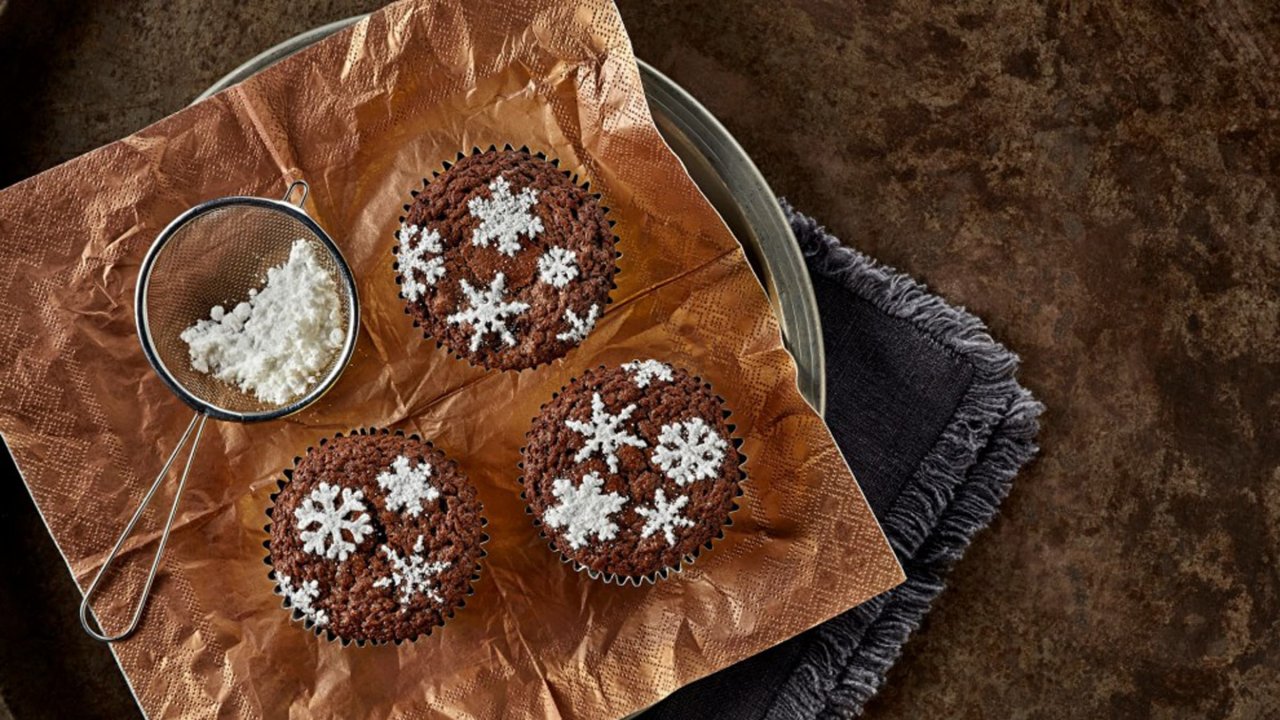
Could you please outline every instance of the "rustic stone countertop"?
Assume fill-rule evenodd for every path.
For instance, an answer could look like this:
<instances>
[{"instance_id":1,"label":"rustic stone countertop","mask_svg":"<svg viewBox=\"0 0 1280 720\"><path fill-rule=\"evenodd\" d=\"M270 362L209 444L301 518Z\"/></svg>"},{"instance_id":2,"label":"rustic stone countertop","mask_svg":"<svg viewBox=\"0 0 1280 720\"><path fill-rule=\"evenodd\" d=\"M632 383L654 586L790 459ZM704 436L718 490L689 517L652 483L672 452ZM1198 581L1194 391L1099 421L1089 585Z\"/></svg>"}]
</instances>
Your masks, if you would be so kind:
<instances>
[{"instance_id":1,"label":"rustic stone countertop","mask_svg":"<svg viewBox=\"0 0 1280 720\"><path fill-rule=\"evenodd\" d=\"M862 250L917 277L988 321L994 335L1024 357L1021 379L1045 402L1041 457L1023 472L994 527L979 536L867 714L868 718L1061 717L1259 718L1280 716L1280 160L1280 13L1262 0L1219 0L1182 8L1172 3L968 3L952 10L924 0L838 3L830 0L619 1L638 53L700 98L740 140L778 192ZM131 132L183 106L219 76L253 54L306 28L378 7L378 0L295 0L248 4L233 0L0 0L0 187ZM106 649L84 637L73 616L78 596L21 483L9 481L0 489L0 717L131 717L137 711Z\"/></svg>"}]
</instances>

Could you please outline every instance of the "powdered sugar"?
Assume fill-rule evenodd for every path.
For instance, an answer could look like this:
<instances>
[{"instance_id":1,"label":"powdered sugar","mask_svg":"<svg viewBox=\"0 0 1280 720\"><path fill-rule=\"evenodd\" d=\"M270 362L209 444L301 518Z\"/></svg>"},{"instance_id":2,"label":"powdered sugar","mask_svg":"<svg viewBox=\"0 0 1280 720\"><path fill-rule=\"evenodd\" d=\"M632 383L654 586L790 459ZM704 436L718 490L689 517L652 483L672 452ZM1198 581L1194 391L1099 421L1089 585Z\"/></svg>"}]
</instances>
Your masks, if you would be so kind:
<instances>
[{"instance_id":1,"label":"powdered sugar","mask_svg":"<svg viewBox=\"0 0 1280 720\"><path fill-rule=\"evenodd\" d=\"M181 333L180 338L188 344L192 368L234 385L267 403L281 405L305 393L317 384L319 373L327 367L344 342L340 296L336 280L320 263L312 243L299 239L294 242L286 263L268 270L266 283L260 291L250 291L248 301L239 303L230 313L221 306L212 307L209 319L201 319Z\"/></svg>"},{"instance_id":2,"label":"powdered sugar","mask_svg":"<svg viewBox=\"0 0 1280 720\"><path fill-rule=\"evenodd\" d=\"M722 464L728 443L715 429L701 418L694 416L685 421L667 424L662 427L659 434L659 443L652 456L652 460L678 485L685 486L695 481L714 477Z\"/></svg>"},{"instance_id":3,"label":"powdered sugar","mask_svg":"<svg viewBox=\"0 0 1280 720\"><path fill-rule=\"evenodd\" d=\"M543 232L544 226L541 218L530 211L537 204L538 190L527 187L513 195L509 182L499 175L487 186L492 194L489 198L475 197L469 201L468 208L472 216L481 219L481 224L473 231L472 244L479 247L487 247L494 241L499 252L512 258L521 248L518 236L523 235L530 240Z\"/></svg>"},{"instance_id":4,"label":"powdered sugar","mask_svg":"<svg viewBox=\"0 0 1280 720\"><path fill-rule=\"evenodd\" d=\"M488 288L475 288L464 278L459 285L468 302L468 306L447 317L446 321L453 325L468 325L471 329L470 351L476 352L487 334L495 334L508 346L513 346L517 343L509 327L507 318L520 315L529 309L529 304L522 302L505 300L507 293L504 274L499 272L493 278Z\"/></svg>"},{"instance_id":5,"label":"powdered sugar","mask_svg":"<svg viewBox=\"0 0 1280 720\"><path fill-rule=\"evenodd\" d=\"M636 386L643 389L656 379L665 382L672 382L674 378L672 367L653 359L637 360L623 364L621 368L630 374Z\"/></svg>"},{"instance_id":6,"label":"powdered sugar","mask_svg":"<svg viewBox=\"0 0 1280 720\"><path fill-rule=\"evenodd\" d=\"M599 306L593 303L586 313L580 317L572 308L567 308L564 317L565 322L569 326L567 330L556 335L557 340L579 343L586 338L593 328L599 316Z\"/></svg>"},{"instance_id":7,"label":"powdered sugar","mask_svg":"<svg viewBox=\"0 0 1280 720\"><path fill-rule=\"evenodd\" d=\"M320 593L319 584L317 580L300 579L295 587L293 579L286 575L280 575L278 578L281 591L291 606L316 625L322 627L328 625L329 619L327 611L316 606Z\"/></svg>"},{"instance_id":8,"label":"powdered sugar","mask_svg":"<svg viewBox=\"0 0 1280 720\"><path fill-rule=\"evenodd\" d=\"M409 556L403 556L390 546L385 544L380 548L391 565L391 575L375 580L373 587L388 587L393 586L400 591L400 605L408 605L415 595L421 593L436 603L445 602L437 588L436 580L438 575L451 567L451 563L443 561L428 562L425 553L423 536L419 535Z\"/></svg>"},{"instance_id":9,"label":"powdered sugar","mask_svg":"<svg viewBox=\"0 0 1280 720\"><path fill-rule=\"evenodd\" d=\"M407 300L414 301L425 295L428 286L433 286L446 275L444 260L441 255L444 251L443 243L438 231L434 229L427 229L414 225L407 225L401 228L399 238L402 244L400 254L403 281L402 292Z\"/></svg>"},{"instance_id":10,"label":"powdered sugar","mask_svg":"<svg viewBox=\"0 0 1280 720\"><path fill-rule=\"evenodd\" d=\"M564 247L553 246L548 248L544 254L539 257L538 262L539 277L541 281L559 289L568 286L580 273L574 252Z\"/></svg>"},{"instance_id":11,"label":"powdered sugar","mask_svg":"<svg viewBox=\"0 0 1280 720\"><path fill-rule=\"evenodd\" d=\"M669 545L676 545L676 529L694 527L695 523L687 518L680 511L689 503L689 497L685 495L678 495L674 501L668 501L664 490L660 488L655 491L653 506L637 507L636 512L639 516L647 518L640 534L640 538L646 538L660 531Z\"/></svg>"},{"instance_id":12,"label":"powdered sugar","mask_svg":"<svg viewBox=\"0 0 1280 720\"><path fill-rule=\"evenodd\" d=\"M568 478L556 478L553 483L553 494L559 502L544 513L543 520L549 527L565 529L565 537L572 548L578 549L587 544L589 536L594 535L600 541L612 540L616 535L619 526L612 520L612 516L619 512L626 502L626 498L618 493L602 491L604 482L598 473L590 472L583 476L580 484L576 486Z\"/></svg>"},{"instance_id":13,"label":"powdered sugar","mask_svg":"<svg viewBox=\"0 0 1280 720\"><path fill-rule=\"evenodd\" d=\"M393 462L390 467L379 474L376 479L379 485L386 493L386 505L389 510L395 511L399 510L408 515L416 517L422 513L423 501L433 502L440 497L439 490L430 484L429 479L433 472L433 467L424 461L411 466L411 459L401 454Z\"/></svg>"},{"instance_id":14,"label":"powdered sugar","mask_svg":"<svg viewBox=\"0 0 1280 720\"><path fill-rule=\"evenodd\" d=\"M366 509L362 490L321 482L295 509L294 514L304 551L342 563L374 529ZM344 535L344 531L352 537L349 541Z\"/></svg>"},{"instance_id":15,"label":"powdered sugar","mask_svg":"<svg viewBox=\"0 0 1280 720\"><path fill-rule=\"evenodd\" d=\"M582 421L570 418L564 421L567 427L583 436L584 444L574 456L574 462L583 462L595 454L599 454L613 473L618 473L617 450L624 445L640 448L646 447L644 440L626 430L624 424L636 409L635 403L628 405L616 414L609 413L600 393L593 393L590 420Z\"/></svg>"}]
</instances>

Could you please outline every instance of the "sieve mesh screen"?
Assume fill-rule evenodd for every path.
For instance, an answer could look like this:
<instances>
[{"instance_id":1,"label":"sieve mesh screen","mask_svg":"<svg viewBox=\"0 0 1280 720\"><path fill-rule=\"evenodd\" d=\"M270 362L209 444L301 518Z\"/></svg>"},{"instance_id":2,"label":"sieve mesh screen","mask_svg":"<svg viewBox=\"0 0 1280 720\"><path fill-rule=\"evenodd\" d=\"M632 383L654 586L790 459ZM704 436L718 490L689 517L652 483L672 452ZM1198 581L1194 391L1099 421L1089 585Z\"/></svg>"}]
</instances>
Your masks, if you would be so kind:
<instances>
[{"instance_id":1,"label":"sieve mesh screen","mask_svg":"<svg viewBox=\"0 0 1280 720\"><path fill-rule=\"evenodd\" d=\"M145 317L144 342L149 340L160 365L157 370L166 375L199 402L234 413L254 414L275 412L282 407L265 402L231 384L195 370L191 365L188 345L179 335L198 320L208 318L212 307L220 304L228 311L249 298L249 291L264 286L268 269L287 261L291 247L298 238L314 244L317 258L338 284L341 298L342 326L350 344L352 312L355 298L331 249L306 222L282 207L283 203L232 201L191 217L174 229L153 258L141 304ZM316 387L324 383L348 354L340 350L317 377Z\"/></svg>"}]
</instances>

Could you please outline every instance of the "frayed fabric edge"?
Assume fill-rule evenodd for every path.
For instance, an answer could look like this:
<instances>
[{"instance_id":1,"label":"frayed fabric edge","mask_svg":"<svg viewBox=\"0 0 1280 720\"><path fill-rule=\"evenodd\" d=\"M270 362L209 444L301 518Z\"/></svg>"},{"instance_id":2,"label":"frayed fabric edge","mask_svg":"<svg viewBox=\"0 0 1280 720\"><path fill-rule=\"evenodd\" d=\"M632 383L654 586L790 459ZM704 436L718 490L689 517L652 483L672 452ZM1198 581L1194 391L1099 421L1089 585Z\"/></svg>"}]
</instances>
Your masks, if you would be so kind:
<instances>
[{"instance_id":1,"label":"frayed fabric edge","mask_svg":"<svg viewBox=\"0 0 1280 720\"><path fill-rule=\"evenodd\" d=\"M973 376L956 414L880 523L908 576L904 584L812 630L806 646L767 714L773 717L846 717L858 714L881 687L886 673L902 652L902 647L944 587L947 570L961 557L976 534L990 523L1011 488L1014 475L1037 453L1036 438L1043 406L1015 380L1019 358L994 340L980 319L928 292L926 286L842 244L814 220L797 212L784 199L781 204L799 241L810 272L833 279L886 314L917 326L934 342L973 367Z\"/></svg>"}]
</instances>

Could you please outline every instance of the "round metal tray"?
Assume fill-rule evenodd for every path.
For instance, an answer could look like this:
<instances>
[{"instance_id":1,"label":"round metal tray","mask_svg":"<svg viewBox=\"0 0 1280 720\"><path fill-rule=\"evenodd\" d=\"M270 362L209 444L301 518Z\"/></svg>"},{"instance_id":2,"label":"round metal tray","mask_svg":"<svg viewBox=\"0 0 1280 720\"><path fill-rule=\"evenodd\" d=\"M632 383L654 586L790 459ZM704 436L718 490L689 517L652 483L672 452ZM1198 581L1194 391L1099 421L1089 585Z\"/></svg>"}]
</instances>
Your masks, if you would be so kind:
<instances>
[{"instance_id":1,"label":"round metal tray","mask_svg":"<svg viewBox=\"0 0 1280 720\"><path fill-rule=\"evenodd\" d=\"M684 164L688 172L740 242L751 265L764 286L781 325L784 343L797 362L800 392L820 414L825 411L825 361L820 320L814 293L797 241L768 184L744 150L706 108L673 81L643 61L637 61L652 116L661 135ZM197 98L198 102L365 18L358 15L309 30L264 51L218 80Z\"/></svg>"}]
</instances>

